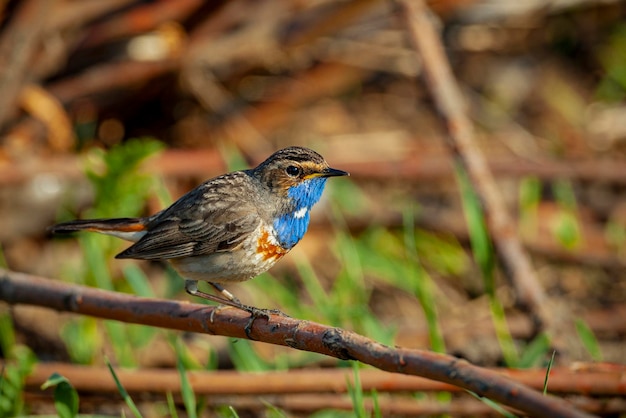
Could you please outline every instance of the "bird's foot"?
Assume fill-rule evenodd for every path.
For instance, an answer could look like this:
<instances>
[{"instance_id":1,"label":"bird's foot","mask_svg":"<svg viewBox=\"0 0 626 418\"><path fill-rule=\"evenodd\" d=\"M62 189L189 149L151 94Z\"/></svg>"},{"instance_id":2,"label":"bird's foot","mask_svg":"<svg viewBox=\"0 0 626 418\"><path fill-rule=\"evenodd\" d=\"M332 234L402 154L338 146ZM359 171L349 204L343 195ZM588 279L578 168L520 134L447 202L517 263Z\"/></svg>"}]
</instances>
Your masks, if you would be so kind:
<instances>
[{"instance_id":1,"label":"bird's foot","mask_svg":"<svg viewBox=\"0 0 626 418\"><path fill-rule=\"evenodd\" d=\"M272 315L284 317L290 317L278 309L264 309L242 304L239 299L234 296L220 285L216 283L209 283L225 297L208 294L199 290L197 286L197 281L191 280L186 280L185 287L187 292L195 296L219 303L218 307L212 311L209 320L213 322L215 314L226 306L233 307L244 311L250 313L250 319L244 329L247 337L252 340L251 331L252 326L255 320L263 316L268 322Z\"/></svg>"},{"instance_id":2,"label":"bird's foot","mask_svg":"<svg viewBox=\"0 0 626 418\"><path fill-rule=\"evenodd\" d=\"M284 317L288 317L289 316L277 309L268 309L258 308L251 306L245 305L241 305L240 309L250 313L250 318L245 327L244 328L246 335L250 340L254 340L251 334L252 327L256 319L261 318L265 318L268 322L272 315L276 315Z\"/></svg>"}]
</instances>

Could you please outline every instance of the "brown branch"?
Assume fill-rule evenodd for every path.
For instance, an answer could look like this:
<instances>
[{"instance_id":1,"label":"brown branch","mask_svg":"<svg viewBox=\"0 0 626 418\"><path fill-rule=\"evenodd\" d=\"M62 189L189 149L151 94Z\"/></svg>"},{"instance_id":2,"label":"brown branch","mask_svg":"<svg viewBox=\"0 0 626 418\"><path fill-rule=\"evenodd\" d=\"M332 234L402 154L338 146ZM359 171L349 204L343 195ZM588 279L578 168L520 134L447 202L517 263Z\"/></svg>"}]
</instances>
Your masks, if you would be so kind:
<instances>
[{"instance_id":1,"label":"brown branch","mask_svg":"<svg viewBox=\"0 0 626 418\"><path fill-rule=\"evenodd\" d=\"M226 395L203 395L202 399L208 410L203 416L215 416L214 409L221 406L231 407L238 411L245 410L245 416L264 416L268 405L278 408L287 412L288 416L298 411L297 417L304 413L308 415L324 409L354 411L354 405L352 399L346 394L324 393L305 394L275 394L253 395L238 394ZM494 416L494 409L485 403L470 398L454 399L444 403L436 400L422 399L416 399L408 395L396 395L398 396L379 397L377 406L379 411L385 416L434 416L446 414L456 417L468 416L473 417ZM103 396L93 392L80 393L80 400L81 408L86 405L85 410L94 410L90 405L96 406L104 404L112 408L123 408L122 402L111 396ZM51 393L42 394L42 390L38 389L24 393L24 398L27 404L39 404L46 403L51 404L53 400ZM365 410L371 413L374 409L373 399L364 396L363 403ZM586 404L585 406L596 411L603 412L609 408ZM177 404L182 405L183 401L180 395L174 394L173 399ZM142 402L148 402L153 399L144 393L140 396ZM613 407L608 412L617 413L623 411Z\"/></svg>"},{"instance_id":2,"label":"brown branch","mask_svg":"<svg viewBox=\"0 0 626 418\"><path fill-rule=\"evenodd\" d=\"M261 318L255 320L250 329L251 338L264 342L322 354L345 360L357 360L385 371L420 376L464 388L480 395L538 417L585 417L590 416L574 408L562 399L547 396L491 371L474 366L463 360L447 355L421 350L388 347L352 332L311 322L272 314L269 319ZM134 297L130 295L73 285L25 274L0 270L0 299L12 304L27 304L47 307L53 309L126 322L194 332L242 338L246 338L245 328L249 321L249 314L239 310L187 303Z\"/></svg>"},{"instance_id":3,"label":"brown branch","mask_svg":"<svg viewBox=\"0 0 626 418\"><path fill-rule=\"evenodd\" d=\"M521 243L484 156L474 141L473 128L466 111L463 98L444 52L441 40L435 29L427 6L420 0L398 0L401 13L409 33L409 39L423 59L423 71L427 86L435 102L438 111L447 128L447 142L456 159L467 171L474 188L482 201L488 227L504 269L514 288L519 303L532 313L540 329L551 329L551 317L548 311L545 294L533 270L530 260Z\"/></svg>"},{"instance_id":4,"label":"brown branch","mask_svg":"<svg viewBox=\"0 0 626 418\"><path fill-rule=\"evenodd\" d=\"M115 39L137 35L153 30L163 23L172 22L179 22L187 18L201 6L203 2L200 0L180 0L175 2L167 1L160 1L137 5L125 11L115 14L103 22L92 25L86 28L87 33L86 38L81 46L85 48L93 47Z\"/></svg>"},{"instance_id":5,"label":"brown branch","mask_svg":"<svg viewBox=\"0 0 626 418\"><path fill-rule=\"evenodd\" d=\"M570 160L556 161L529 162L520 158L496 156L488 161L489 169L499 178L518 178L528 176L534 176L547 181L563 178L567 178L576 181L585 181L611 183L619 186L626 185L626 163L618 160L602 161L574 161ZM336 162L360 181L366 180L444 181L454 178L450 158L436 151L419 154L417 150L409 149L405 158L393 160L358 162L352 161L348 158L342 161L341 156L336 157ZM214 149L168 149L157 157L149 160L146 165L148 171L162 176L206 178L215 175L226 167L218 151ZM7 162L0 166L0 185L8 185L29 181L42 173L54 174L63 179L72 179L85 176L81 163L81 156L64 155L62 156L48 156L44 159L29 159L25 162L13 163ZM68 95L72 84L67 87L55 87L58 95L71 99ZM87 89L86 94L98 93L99 87L95 86ZM259 154L256 158L252 163L261 163L265 154ZM261 114L253 116L260 121Z\"/></svg>"},{"instance_id":6,"label":"brown branch","mask_svg":"<svg viewBox=\"0 0 626 418\"><path fill-rule=\"evenodd\" d=\"M74 2L70 5L66 3L62 3L57 5L49 17L46 23L46 29L51 30L66 30L69 28L74 28L86 26L89 22L112 13L121 8L126 7L135 2L132 0L109 0L105 2L98 0L85 0L87 1Z\"/></svg>"},{"instance_id":7,"label":"brown branch","mask_svg":"<svg viewBox=\"0 0 626 418\"><path fill-rule=\"evenodd\" d=\"M303 369L249 374L229 370L189 371L188 375L195 393L205 395L322 393L326 392L345 393L349 390L346 378L352 381L352 369ZM577 394L588 396L626 396L626 387L622 383L626 377L626 366L616 365L607 369L575 369L562 367L551 369L548 388L550 393ZM111 377L108 368L60 363L39 363L28 377L25 384L39 388L51 374L56 372L66 377L77 390L91 392L117 392L117 386ZM443 391L455 392L463 390L456 386L415 376L398 374L374 369L365 369L358 372L363 391L392 392ZM128 392L181 393L181 387L177 369L120 369L115 372ZM542 390L546 373L546 369L489 369L535 389Z\"/></svg>"},{"instance_id":8,"label":"brown branch","mask_svg":"<svg viewBox=\"0 0 626 418\"><path fill-rule=\"evenodd\" d=\"M153 79L175 71L179 67L179 62L173 59L159 61L147 62L128 61L116 62L107 62L98 66L94 66L78 75L60 80L49 85L48 90L62 102L67 104L77 99L100 93L109 93L113 90L147 83Z\"/></svg>"}]
</instances>

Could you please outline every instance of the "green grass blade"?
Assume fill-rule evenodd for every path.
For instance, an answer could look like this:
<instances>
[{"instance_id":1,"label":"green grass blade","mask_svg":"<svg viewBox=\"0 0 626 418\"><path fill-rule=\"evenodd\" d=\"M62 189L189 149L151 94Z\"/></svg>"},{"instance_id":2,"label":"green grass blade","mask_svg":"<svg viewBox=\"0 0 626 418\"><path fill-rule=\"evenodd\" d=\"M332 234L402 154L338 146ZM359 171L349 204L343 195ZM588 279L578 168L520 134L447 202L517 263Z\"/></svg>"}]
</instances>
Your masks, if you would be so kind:
<instances>
[{"instance_id":1,"label":"green grass blade","mask_svg":"<svg viewBox=\"0 0 626 418\"><path fill-rule=\"evenodd\" d=\"M230 357L234 364L236 369L240 371L253 372L269 371L272 368L258 355L250 341L246 340L237 340L229 339L228 344Z\"/></svg>"},{"instance_id":2,"label":"green grass blade","mask_svg":"<svg viewBox=\"0 0 626 418\"><path fill-rule=\"evenodd\" d=\"M403 212L404 234L404 240L407 256L411 263L412 276L414 277L414 292L420 303L424 312L428 327L430 343L433 351L440 352L445 352L445 342L439 325L434 293L432 289L435 286L430 277L423 268L418 257L416 243L413 210L407 210Z\"/></svg>"},{"instance_id":3,"label":"green grass blade","mask_svg":"<svg viewBox=\"0 0 626 418\"><path fill-rule=\"evenodd\" d=\"M8 269L9 267L5 257L4 252L2 245L0 245L0 268L3 268Z\"/></svg>"},{"instance_id":4,"label":"green grass blade","mask_svg":"<svg viewBox=\"0 0 626 418\"><path fill-rule=\"evenodd\" d=\"M365 409L363 392L361 383L358 363L354 362L352 363L353 375L353 381L352 383L346 375L346 377L348 392L352 401L353 407L353 412L357 418L367 418L367 413Z\"/></svg>"},{"instance_id":5,"label":"green grass blade","mask_svg":"<svg viewBox=\"0 0 626 418\"><path fill-rule=\"evenodd\" d=\"M142 416L136 405L130 396L121 383L110 362L106 357L105 362L116 384L118 391L122 397L124 401L133 414L135 418L141 418Z\"/></svg>"},{"instance_id":6,"label":"green grass blade","mask_svg":"<svg viewBox=\"0 0 626 418\"><path fill-rule=\"evenodd\" d=\"M602 361L603 357L601 351L600 346L596 338L591 329L584 320L580 319L576 319L575 323L575 327L578 335L586 349L592 357L594 361Z\"/></svg>"},{"instance_id":7,"label":"green grass blade","mask_svg":"<svg viewBox=\"0 0 626 418\"><path fill-rule=\"evenodd\" d=\"M554 362L556 351L553 351L550 362L549 363L547 367L546 373L543 386L543 394L546 395L547 393L548 384L550 372Z\"/></svg>"},{"instance_id":8,"label":"green grass blade","mask_svg":"<svg viewBox=\"0 0 626 418\"><path fill-rule=\"evenodd\" d=\"M504 416L508 418L519 418L514 414L513 414L506 410L501 406L497 403L490 399L483 397L482 397L475 393L471 391L467 391L468 393L487 405L497 412Z\"/></svg>"},{"instance_id":9,"label":"green grass blade","mask_svg":"<svg viewBox=\"0 0 626 418\"><path fill-rule=\"evenodd\" d=\"M550 348L550 338L546 333L541 333L534 338L524 349L521 355L518 365L519 368L528 368L541 365L544 360L547 353Z\"/></svg>"},{"instance_id":10,"label":"green grass blade","mask_svg":"<svg viewBox=\"0 0 626 418\"><path fill-rule=\"evenodd\" d=\"M374 388L371 393L372 395L373 406L373 410L374 418L382 418L382 412L380 408L379 400L377 391Z\"/></svg>"},{"instance_id":11,"label":"green grass blade","mask_svg":"<svg viewBox=\"0 0 626 418\"><path fill-rule=\"evenodd\" d=\"M514 341L507 324L504 309L497 297L495 286L495 275L496 257L495 250L492 243L479 199L472 187L467 174L460 165L456 165L456 177L460 188L463 207L469 231L472 250L475 260L481 271L486 292L489 297L492 317L497 337L507 366L515 367L519 362L519 356Z\"/></svg>"},{"instance_id":12,"label":"green grass blade","mask_svg":"<svg viewBox=\"0 0 626 418\"><path fill-rule=\"evenodd\" d=\"M134 264L130 264L123 269L123 273L126 280L135 295L142 296L140 297L154 298L155 296L154 292L145 273L140 269L138 265Z\"/></svg>"},{"instance_id":13,"label":"green grass blade","mask_svg":"<svg viewBox=\"0 0 626 418\"><path fill-rule=\"evenodd\" d=\"M170 413L170 418L178 418L178 414L176 408L175 402L172 393L168 391L166 394L166 398L168 407L169 415Z\"/></svg>"},{"instance_id":14,"label":"green grass blade","mask_svg":"<svg viewBox=\"0 0 626 418\"><path fill-rule=\"evenodd\" d=\"M186 410L189 418L197 418L196 398L195 394L192 388L187 375L187 370L178 349L177 350L177 368L179 373L179 377L181 382L181 393Z\"/></svg>"},{"instance_id":15,"label":"green grass blade","mask_svg":"<svg viewBox=\"0 0 626 418\"><path fill-rule=\"evenodd\" d=\"M239 416L234 407L230 406L228 406L228 410L231 415L232 418L239 418Z\"/></svg>"}]
</instances>

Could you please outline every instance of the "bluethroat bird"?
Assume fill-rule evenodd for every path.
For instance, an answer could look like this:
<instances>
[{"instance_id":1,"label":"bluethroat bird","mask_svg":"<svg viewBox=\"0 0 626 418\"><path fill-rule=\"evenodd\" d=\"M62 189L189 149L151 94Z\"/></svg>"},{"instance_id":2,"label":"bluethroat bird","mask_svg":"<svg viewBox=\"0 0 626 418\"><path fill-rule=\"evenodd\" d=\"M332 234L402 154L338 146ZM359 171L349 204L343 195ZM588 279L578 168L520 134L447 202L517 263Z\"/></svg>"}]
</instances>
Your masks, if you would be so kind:
<instances>
[{"instance_id":1,"label":"bluethroat bird","mask_svg":"<svg viewBox=\"0 0 626 418\"><path fill-rule=\"evenodd\" d=\"M169 207L149 217L81 220L76 220L54 225L49 229L54 233L67 233L77 231L91 231L110 235L134 242L130 247L115 256L119 259L167 260L185 280L185 289L189 294L248 311L254 316L258 309L243 304L221 284L248 280L269 269L301 240L308 227L311 208L321 197L328 177L349 175L346 171L330 168L322 156L310 149L294 146L277 151L256 168L228 173L208 180L184 195ZM206 281L223 296L218 296L198 290L198 281Z\"/></svg>"}]
</instances>

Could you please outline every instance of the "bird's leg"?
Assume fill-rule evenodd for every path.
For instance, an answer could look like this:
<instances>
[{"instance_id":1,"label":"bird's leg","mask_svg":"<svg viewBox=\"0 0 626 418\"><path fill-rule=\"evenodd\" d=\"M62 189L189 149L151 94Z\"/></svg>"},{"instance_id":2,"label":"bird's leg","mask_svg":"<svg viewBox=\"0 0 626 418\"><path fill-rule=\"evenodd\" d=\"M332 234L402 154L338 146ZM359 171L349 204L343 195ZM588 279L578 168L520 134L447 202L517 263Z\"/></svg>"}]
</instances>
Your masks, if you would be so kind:
<instances>
[{"instance_id":1,"label":"bird's leg","mask_svg":"<svg viewBox=\"0 0 626 418\"><path fill-rule=\"evenodd\" d=\"M242 304L235 296L220 285L212 282L207 282L224 296L224 298L203 292L198 289L198 282L195 280L191 280L185 279L185 290L191 295L199 297L221 304L237 308L250 313L250 319L244 329L248 338L252 340L251 332L251 328L255 320L260 317L265 317L268 321L272 314L288 316L279 310L262 309Z\"/></svg>"},{"instance_id":2,"label":"bird's leg","mask_svg":"<svg viewBox=\"0 0 626 418\"><path fill-rule=\"evenodd\" d=\"M260 309L242 304L237 298L221 286L219 284L208 282L211 285L217 290L225 296L221 297L204 292L198 289L198 282L194 280L185 279L185 289L189 294L209 300L217 303L222 304L240 309L250 313Z\"/></svg>"},{"instance_id":3,"label":"bird's leg","mask_svg":"<svg viewBox=\"0 0 626 418\"><path fill-rule=\"evenodd\" d=\"M265 317L269 321L271 313L269 310L257 308L252 306L244 305L231 293L218 283L208 282L211 285L231 302L237 305L238 308L250 313L250 319L244 328L246 335L250 340L254 339L251 334L251 328L255 320L259 317ZM234 304L229 306L235 306Z\"/></svg>"},{"instance_id":4,"label":"bird's leg","mask_svg":"<svg viewBox=\"0 0 626 418\"><path fill-rule=\"evenodd\" d=\"M240 301L240 300L218 283L208 282L211 285L227 299L239 305L244 306Z\"/></svg>"},{"instance_id":5,"label":"bird's leg","mask_svg":"<svg viewBox=\"0 0 626 418\"><path fill-rule=\"evenodd\" d=\"M203 292L198 289L198 282L195 280L185 280L185 291L191 295L199 297L221 304L225 304L233 307L240 308L241 303L237 304L236 302Z\"/></svg>"}]
</instances>

